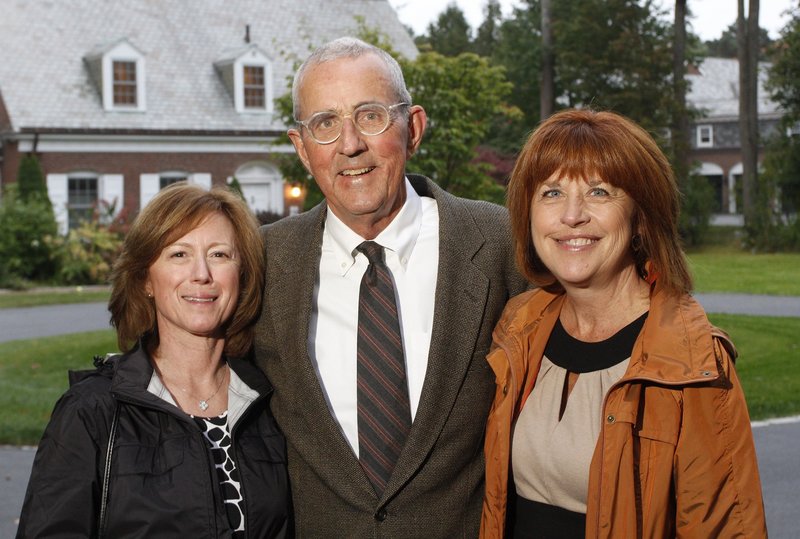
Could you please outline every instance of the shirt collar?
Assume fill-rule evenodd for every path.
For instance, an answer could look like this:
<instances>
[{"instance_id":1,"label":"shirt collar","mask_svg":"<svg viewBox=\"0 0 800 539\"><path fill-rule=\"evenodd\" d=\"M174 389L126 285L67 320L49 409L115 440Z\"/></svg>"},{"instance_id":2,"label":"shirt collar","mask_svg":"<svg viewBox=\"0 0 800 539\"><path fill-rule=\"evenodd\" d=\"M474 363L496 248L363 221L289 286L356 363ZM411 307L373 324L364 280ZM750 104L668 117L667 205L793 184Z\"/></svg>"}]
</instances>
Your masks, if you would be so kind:
<instances>
[{"instance_id":1,"label":"shirt collar","mask_svg":"<svg viewBox=\"0 0 800 539\"><path fill-rule=\"evenodd\" d=\"M408 179L405 178L406 199L400 211L384 230L373 240L390 251L395 253L401 266L405 268L419 236L422 224L422 206L420 197L413 188ZM323 244L329 243L343 276L355 264L356 247L366 240L353 231L332 212L328 211L326 217L324 234L330 242L323 240Z\"/></svg>"}]
</instances>

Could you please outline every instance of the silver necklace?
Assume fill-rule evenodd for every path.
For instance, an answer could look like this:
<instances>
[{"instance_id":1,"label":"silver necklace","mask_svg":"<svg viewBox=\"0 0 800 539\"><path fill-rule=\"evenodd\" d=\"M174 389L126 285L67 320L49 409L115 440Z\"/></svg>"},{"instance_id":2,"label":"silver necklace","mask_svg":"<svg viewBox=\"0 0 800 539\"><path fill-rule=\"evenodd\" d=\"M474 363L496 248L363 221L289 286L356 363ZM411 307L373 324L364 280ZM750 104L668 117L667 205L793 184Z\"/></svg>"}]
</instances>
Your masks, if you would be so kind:
<instances>
[{"instance_id":1,"label":"silver necklace","mask_svg":"<svg viewBox=\"0 0 800 539\"><path fill-rule=\"evenodd\" d=\"M214 398L221 388L222 385L225 378L225 372L223 372L218 385L214 392L210 396L205 399L199 399L197 406L199 408L203 411L207 410L209 407L209 401ZM185 389L181 387L178 387L181 391L189 396L194 399L197 399L197 397L189 392ZM228 364L225 362L225 368L229 368Z\"/></svg>"}]
</instances>

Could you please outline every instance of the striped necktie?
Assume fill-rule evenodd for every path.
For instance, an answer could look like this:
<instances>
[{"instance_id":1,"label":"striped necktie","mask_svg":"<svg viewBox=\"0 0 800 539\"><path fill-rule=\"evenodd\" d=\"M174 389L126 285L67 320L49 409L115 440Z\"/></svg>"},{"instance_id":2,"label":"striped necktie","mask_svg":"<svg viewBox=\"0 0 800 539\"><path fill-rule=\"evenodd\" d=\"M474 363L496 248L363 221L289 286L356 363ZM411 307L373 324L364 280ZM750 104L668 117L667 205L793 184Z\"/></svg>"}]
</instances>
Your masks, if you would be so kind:
<instances>
[{"instance_id":1,"label":"striped necktie","mask_svg":"<svg viewBox=\"0 0 800 539\"><path fill-rule=\"evenodd\" d=\"M357 345L357 402L358 416L359 458L361 465L379 497L384 490L410 430L411 422L407 381L402 341L392 276L384 261L383 247L371 240L358 245L357 250L365 255L369 261L369 266L362 279L360 288Z\"/></svg>"}]
</instances>

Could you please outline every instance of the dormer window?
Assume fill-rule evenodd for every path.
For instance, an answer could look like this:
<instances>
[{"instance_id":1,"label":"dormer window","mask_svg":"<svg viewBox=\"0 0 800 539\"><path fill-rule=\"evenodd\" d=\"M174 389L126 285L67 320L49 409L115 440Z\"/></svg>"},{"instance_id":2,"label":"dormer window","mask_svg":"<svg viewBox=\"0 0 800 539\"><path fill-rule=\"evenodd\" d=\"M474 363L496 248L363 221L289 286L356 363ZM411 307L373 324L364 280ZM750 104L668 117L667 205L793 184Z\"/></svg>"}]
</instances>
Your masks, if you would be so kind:
<instances>
[{"instance_id":1,"label":"dormer window","mask_svg":"<svg viewBox=\"0 0 800 539\"><path fill-rule=\"evenodd\" d=\"M273 113L273 96L272 63L269 57L253 43L242 48L231 51L214 63L215 67L228 91L232 96L235 110L240 113Z\"/></svg>"},{"instance_id":2,"label":"dormer window","mask_svg":"<svg viewBox=\"0 0 800 539\"><path fill-rule=\"evenodd\" d=\"M248 109L264 109L266 100L265 70L264 66L243 65L243 79L244 107Z\"/></svg>"},{"instance_id":3,"label":"dormer window","mask_svg":"<svg viewBox=\"0 0 800 539\"><path fill-rule=\"evenodd\" d=\"M113 104L116 106L136 106L137 100L136 61L113 61Z\"/></svg>"},{"instance_id":4,"label":"dormer window","mask_svg":"<svg viewBox=\"0 0 800 539\"><path fill-rule=\"evenodd\" d=\"M104 111L114 111L141 112L146 110L145 60L143 54L126 39L122 39L112 44L101 46L84 58L90 74L100 91Z\"/></svg>"}]
</instances>

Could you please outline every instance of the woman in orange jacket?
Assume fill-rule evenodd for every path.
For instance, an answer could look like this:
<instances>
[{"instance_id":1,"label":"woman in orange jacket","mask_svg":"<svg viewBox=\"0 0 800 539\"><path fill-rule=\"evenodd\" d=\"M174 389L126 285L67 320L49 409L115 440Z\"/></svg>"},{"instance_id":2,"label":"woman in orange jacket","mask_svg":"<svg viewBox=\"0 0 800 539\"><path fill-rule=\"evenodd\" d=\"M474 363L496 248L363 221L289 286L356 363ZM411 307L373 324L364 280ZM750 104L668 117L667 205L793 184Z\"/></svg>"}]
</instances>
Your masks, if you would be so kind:
<instances>
[{"instance_id":1,"label":"woman in orange jacket","mask_svg":"<svg viewBox=\"0 0 800 539\"><path fill-rule=\"evenodd\" d=\"M488 419L486 439L486 490L481 531L484 538L660 537L766 537L766 529L756 457L745 399L734 368L735 350L727 335L710 324L702 308L689 294L692 284L677 232L679 194L669 163L650 136L633 122L613 113L570 110L553 115L530 136L516 164L507 193L519 268L539 288L511 299L497 327L488 361L496 375L496 396Z\"/></svg>"}]
</instances>

